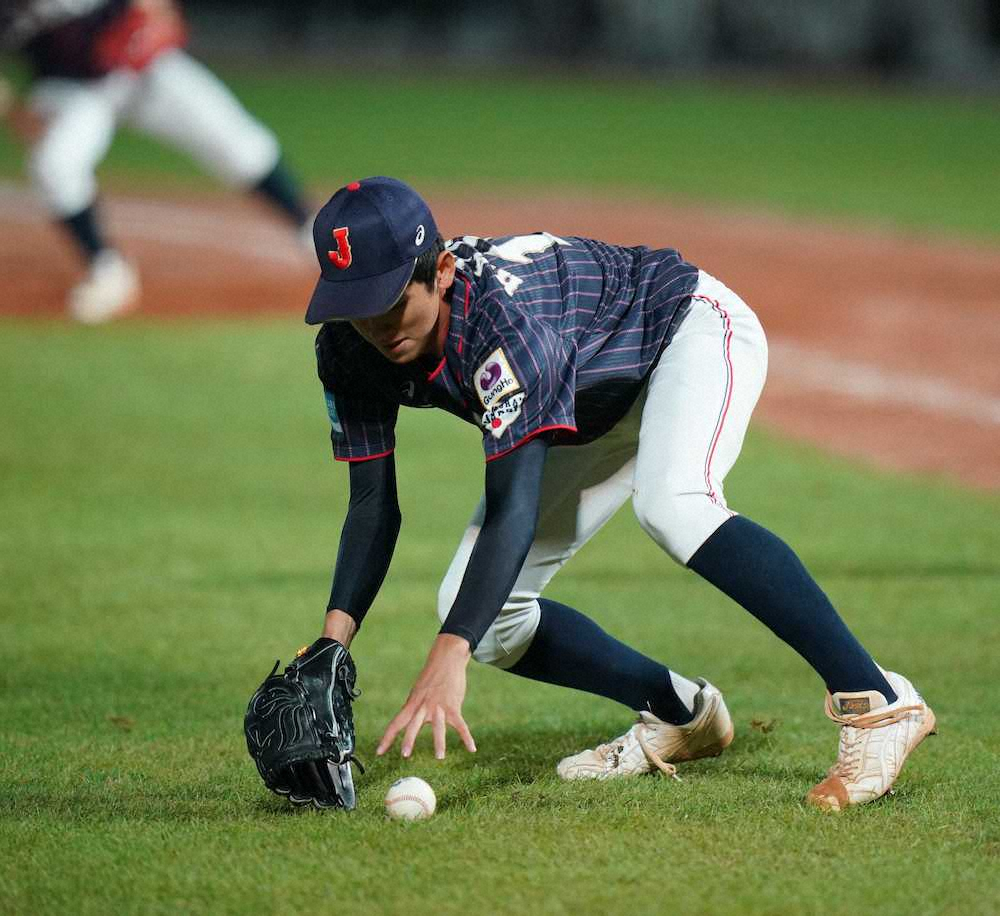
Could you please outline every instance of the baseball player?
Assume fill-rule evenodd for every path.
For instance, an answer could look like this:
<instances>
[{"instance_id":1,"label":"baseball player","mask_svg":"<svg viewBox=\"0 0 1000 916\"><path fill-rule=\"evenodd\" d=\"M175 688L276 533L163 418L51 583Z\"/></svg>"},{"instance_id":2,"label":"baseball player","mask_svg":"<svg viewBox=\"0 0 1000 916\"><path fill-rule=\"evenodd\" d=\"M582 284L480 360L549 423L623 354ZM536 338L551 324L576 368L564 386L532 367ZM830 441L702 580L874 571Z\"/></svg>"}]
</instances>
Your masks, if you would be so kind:
<instances>
[{"instance_id":1,"label":"baseball player","mask_svg":"<svg viewBox=\"0 0 1000 916\"><path fill-rule=\"evenodd\" d=\"M609 742L562 759L556 770L563 779L610 779L660 771L674 776L677 762L720 754L733 738L732 722L720 692L706 680L686 677L618 641L582 613L542 596L553 575L630 499L642 529L672 558L734 599L804 658L826 684L826 713L841 727L837 761L806 798L822 808L836 809L877 799L891 788L907 755L935 728L935 716L907 678L876 665L790 548L773 534L728 507L722 483L736 459L766 375L767 347L759 320L737 294L673 250L615 246L595 240L542 233L494 239L461 237L442 243L429 208L416 192L398 180L373 177L341 188L319 213L312 229L321 272L305 321L322 325L315 344L337 459L350 463L350 494L321 645L350 645L388 570L400 523L393 459L398 408L442 408L479 429L486 455L485 491L441 585L438 610L443 626L405 703L386 728L376 752L383 755L400 735L402 756L410 756L420 727L430 724L437 758L445 757L447 726L454 728L470 752L476 745L462 714L469 657L528 678L583 690L618 701L637 713L636 724Z\"/></svg>"},{"instance_id":2,"label":"baseball player","mask_svg":"<svg viewBox=\"0 0 1000 916\"><path fill-rule=\"evenodd\" d=\"M0 47L17 50L25 57L34 78L24 102L8 105L8 122L30 146L29 171L44 202L72 240L87 265L87 276L69 292L68 312L80 322L97 323L119 316L138 302L140 287L137 270L105 237L98 212L95 170L107 153L119 123L125 123L185 151L225 183L259 193L297 229L307 233L308 215L297 186L280 160L280 147L274 135L250 115L212 73L183 51L187 28L171 0L6 0L0 15Z\"/></svg>"}]
</instances>

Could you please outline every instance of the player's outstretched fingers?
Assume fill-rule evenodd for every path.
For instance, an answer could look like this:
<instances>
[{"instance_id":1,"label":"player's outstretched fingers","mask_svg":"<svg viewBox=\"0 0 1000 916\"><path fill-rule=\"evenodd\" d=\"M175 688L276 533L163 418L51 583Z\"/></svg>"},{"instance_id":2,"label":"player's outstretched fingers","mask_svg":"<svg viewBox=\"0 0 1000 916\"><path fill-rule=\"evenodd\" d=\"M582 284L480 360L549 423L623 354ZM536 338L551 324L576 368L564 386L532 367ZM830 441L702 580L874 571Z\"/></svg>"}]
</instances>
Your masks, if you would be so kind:
<instances>
[{"instance_id":1,"label":"player's outstretched fingers","mask_svg":"<svg viewBox=\"0 0 1000 916\"><path fill-rule=\"evenodd\" d=\"M418 734L421 728L428 719L426 708L422 705L412 716L406 728L401 748L402 756L408 758L412 753L416 740Z\"/></svg>"},{"instance_id":2,"label":"player's outstretched fingers","mask_svg":"<svg viewBox=\"0 0 1000 916\"><path fill-rule=\"evenodd\" d=\"M447 725L446 714L443 708L439 706L434 711L432 722L434 751L437 759L444 759L446 755L446 729Z\"/></svg>"},{"instance_id":3,"label":"player's outstretched fingers","mask_svg":"<svg viewBox=\"0 0 1000 916\"><path fill-rule=\"evenodd\" d=\"M472 735L464 719L461 715L456 713L449 721L459 735L466 749L471 753L475 753L477 749Z\"/></svg>"},{"instance_id":4,"label":"player's outstretched fingers","mask_svg":"<svg viewBox=\"0 0 1000 916\"><path fill-rule=\"evenodd\" d=\"M410 720L412 712L405 706L391 721L387 727L376 749L376 756L382 756L393 744L397 735Z\"/></svg>"}]
</instances>

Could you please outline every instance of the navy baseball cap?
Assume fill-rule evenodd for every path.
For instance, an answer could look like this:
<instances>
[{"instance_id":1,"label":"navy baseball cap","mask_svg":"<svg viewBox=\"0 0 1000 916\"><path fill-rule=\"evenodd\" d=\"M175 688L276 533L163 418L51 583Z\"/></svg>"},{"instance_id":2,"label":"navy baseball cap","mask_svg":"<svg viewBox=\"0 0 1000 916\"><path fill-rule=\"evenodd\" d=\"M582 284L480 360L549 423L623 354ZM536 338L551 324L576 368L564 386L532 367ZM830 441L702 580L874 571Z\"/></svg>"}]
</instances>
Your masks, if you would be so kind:
<instances>
[{"instance_id":1,"label":"navy baseball cap","mask_svg":"<svg viewBox=\"0 0 1000 916\"><path fill-rule=\"evenodd\" d=\"M317 215L313 225L313 238L321 271L321 275L310 301L305 318L306 324L318 324L328 320L368 318L383 314L397 302L412 276L417 258L434 244L439 233L428 205L414 190L400 180L384 177L372 177L353 182L338 190Z\"/></svg>"}]
</instances>

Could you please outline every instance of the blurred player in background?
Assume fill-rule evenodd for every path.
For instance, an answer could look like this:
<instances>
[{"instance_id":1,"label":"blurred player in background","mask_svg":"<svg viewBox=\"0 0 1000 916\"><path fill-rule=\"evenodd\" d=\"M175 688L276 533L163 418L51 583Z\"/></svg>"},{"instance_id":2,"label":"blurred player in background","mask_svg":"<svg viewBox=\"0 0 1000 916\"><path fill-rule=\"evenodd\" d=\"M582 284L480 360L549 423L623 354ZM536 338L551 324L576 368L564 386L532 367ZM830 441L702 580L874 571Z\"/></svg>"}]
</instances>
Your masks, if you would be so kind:
<instances>
[{"instance_id":1,"label":"blurred player in background","mask_svg":"<svg viewBox=\"0 0 1000 916\"><path fill-rule=\"evenodd\" d=\"M172 0L5 0L0 13L0 48L18 51L26 60L33 79L26 97L18 101L0 77L0 108L14 132L30 146L30 176L42 199L74 243L87 265L87 275L68 295L68 310L77 321L94 324L116 317L138 304L140 289L138 272L104 233L98 208L95 170L107 153L120 122L160 139L191 155L208 171L230 186L253 191L275 207L296 231L307 233L308 212L296 183L282 164L280 146L274 134L249 114L220 80L183 50L188 31Z\"/></svg>"}]
</instances>

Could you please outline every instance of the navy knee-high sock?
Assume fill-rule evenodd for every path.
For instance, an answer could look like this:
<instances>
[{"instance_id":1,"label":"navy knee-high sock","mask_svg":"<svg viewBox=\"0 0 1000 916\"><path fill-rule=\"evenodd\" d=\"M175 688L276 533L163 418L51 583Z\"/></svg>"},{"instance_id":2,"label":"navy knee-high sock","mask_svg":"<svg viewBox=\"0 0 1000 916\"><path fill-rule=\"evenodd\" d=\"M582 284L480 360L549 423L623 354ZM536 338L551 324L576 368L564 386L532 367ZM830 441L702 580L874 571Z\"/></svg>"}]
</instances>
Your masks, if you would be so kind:
<instances>
[{"instance_id":1,"label":"navy knee-high sock","mask_svg":"<svg viewBox=\"0 0 1000 916\"><path fill-rule=\"evenodd\" d=\"M613 638L587 617L572 608L547 599L540 599L541 615L538 628L525 655L508 670L523 677L593 693L624 704L633 710L649 710L660 719L677 725L689 722L694 716L675 693L668 668Z\"/></svg>"},{"instance_id":2,"label":"navy knee-high sock","mask_svg":"<svg viewBox=\"0 0 1000 916\"><path fill-rule=\"evenodd\" d=\"M896 695L873 660L849 630L823 592L788 545L766 529L741 516L734 516L717 529L689 560L688 567L740 604L800 654L821 676L830 692L877 690L892 704Z\"/></svg>"},{"instance_id":3,"label":"navy knee-high sock","mask_svg":"<svg viewBox=\"0 0 1000 916\"><path fill-rule=\"evenodd\" d=\"M309 218L299 186L283 163L279 162L272 171L252 189L262 196L296 226L304 226Z\"/></svg>"},{"instance_id":4,"label":"navy knee-high sock","mask_svg":"<svg viewBox=\"0 0 1000 916\"><path fill-rule=\"evenodd\" d=\"M88 262L107 246L100 228L96 204L92 204L72 216L60 218L60 222L75 244L84 260Z\"/></svg>"}]
</instances>

